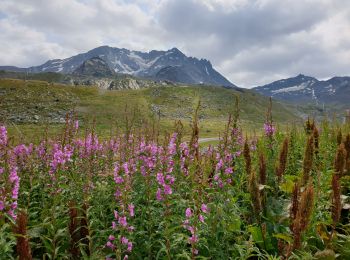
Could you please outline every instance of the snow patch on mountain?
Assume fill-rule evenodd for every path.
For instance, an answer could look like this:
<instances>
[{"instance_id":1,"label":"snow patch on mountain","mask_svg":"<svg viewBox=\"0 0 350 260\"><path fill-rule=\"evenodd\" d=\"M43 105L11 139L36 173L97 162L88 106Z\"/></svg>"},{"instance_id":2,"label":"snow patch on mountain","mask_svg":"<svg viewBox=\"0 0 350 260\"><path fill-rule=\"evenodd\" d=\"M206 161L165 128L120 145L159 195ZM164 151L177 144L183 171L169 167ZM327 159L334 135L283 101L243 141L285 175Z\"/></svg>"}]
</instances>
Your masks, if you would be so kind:
<instances>
[{"instance_id":1,"label":"snow patch on mountain","mask_svg":"<svg viewBox=\"0 0 350 260\"><path fill-rule=\"evenodd\" d=\"M299 91L304 89L309 85L308 82L305 82L300 85L284 88L271 91L274 94L290 92Z\"/></svg>"}]
</instances>

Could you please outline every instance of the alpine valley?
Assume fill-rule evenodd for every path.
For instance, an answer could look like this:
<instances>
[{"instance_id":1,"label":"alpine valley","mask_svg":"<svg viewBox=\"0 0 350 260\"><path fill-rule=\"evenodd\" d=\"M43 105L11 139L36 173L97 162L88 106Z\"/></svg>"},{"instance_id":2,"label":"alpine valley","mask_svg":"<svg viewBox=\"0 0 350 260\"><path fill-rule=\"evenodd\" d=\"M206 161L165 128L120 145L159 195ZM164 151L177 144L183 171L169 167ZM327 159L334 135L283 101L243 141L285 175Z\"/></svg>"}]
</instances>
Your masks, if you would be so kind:
<instances>
[{"instance_id":1,"label":"alpine valley","mask_svg":"<svg viewBox=\"0 0 350 260\"><path fill-rule=\"evenodd\" d=\"M12 96L11 88L7 88L8 79L31 81L30 85L11 81L13 85L39 86L40 92L53 91L47 84L62 86L95 86L100 90L141 90L131 95L137 95L144 100L136 105L147 105L145 111L170 119L184 119L186 114L191 114L193 104L187 101L202 97L204 106L208 108L217 108L218 113L214 114L210 110L202 116L211 122L227 114L233 102L232 96L239 96L246 110L242 111L242 118L249 120L256 121L257 112L265 109L268 98L272 97L279 112L277 116L279 122L283 123L297 120L311 116L318 120L327 115L336 114L339 119L344 118L344 112L349 109L350 91L350 77L334 77L328 80L321 80L300 74L298 76L279 80L263 86L254 87L250 90L239 88L214 69L210 61L187 56L176 48L165 51L153 50L149 52L132 51L128 49L102 46L68 58L50 60L41 65L24 68L12 66L0 66L0 78L5 79L1 82L0 87L6 95L2 93L2 111L0 117L15 123L36 122L38 117L50 122L62 122L67 109L54 109L48 104L49 96L37 101L45 107L43 115L40 109L35 109L39 104L30 104L31 96L19 86L15 95L23 96L24 103L22 112L17 114L15 104L11 100ZM100 92L97 96L105 106L102 110L109 111L116 104L106 103ZM123 97L125 93L117 92L112 95ZM82 99L79 95L72 94L76 100ZM153 99L147 98L150 92ZM85 90L81 89L79 93L83 94ZM170 96L164 96L159 93L165 93ZM57 100L61 100L70 99L65 97ZM158 93L159 97L152 95ZM78 101L75 106L80 106Z\"/></svg>"}]
</instances>

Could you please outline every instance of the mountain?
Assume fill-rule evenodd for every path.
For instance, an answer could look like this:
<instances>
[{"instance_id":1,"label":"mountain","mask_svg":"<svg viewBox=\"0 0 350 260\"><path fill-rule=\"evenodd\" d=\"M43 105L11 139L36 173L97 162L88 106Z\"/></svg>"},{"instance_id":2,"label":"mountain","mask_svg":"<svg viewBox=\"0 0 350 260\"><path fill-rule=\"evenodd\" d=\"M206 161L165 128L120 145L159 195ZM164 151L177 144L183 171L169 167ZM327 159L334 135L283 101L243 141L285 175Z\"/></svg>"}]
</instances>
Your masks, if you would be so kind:
<instances>
[{"instance_id":1,"label":"mountain","mask_svg":"<svg viewBox=\"0 0 350 260\"><path fill-rule=\"evenodd\" d=\"M254 90L263 95L272 97L278 99L288 101L295 103L304 103L327 104L348 104L350 99L350 77L334 77L328 80L318 80L315 78L299 74L298 76L290 78L279 80L266 85L253 88Z\"/></svg>"},{"instance_id":2,"label":"mountain","mask_svg":"<svg viewBox=\"0 0 350 260\"><path fill-rule=\"evenodd\" d=\"M30 73L49 72L57 72L67 74L72 73L87 60L96 57L102 58L115 73L129 74L138 77L154 79L161 79L170 81L175 79L177 82L191 84L203 84L225 86L235 86L214 69L209 60L188 57L175 47L167 51L161 51L153 50L149 52L131 51L123 48L123 49L106 46L102 46L80 54L64 59L58 59L50 60L39 66L30 67L26 69L8 66L4 67L0 66L0 70L25 71Z\"/></svg>"},{"instance_id":3,"label":"mountain","mask_svg":"<svg viewBox=\"0 0 350 260\"><path fill-rule=\"evenodd\" d=\"M83 76L104 77L111 77L116 75L116 73L108 66L107 62L99 57L94 57L85 61L77 68L73 71L72 75Z\"/></svg>"}]
</instances>

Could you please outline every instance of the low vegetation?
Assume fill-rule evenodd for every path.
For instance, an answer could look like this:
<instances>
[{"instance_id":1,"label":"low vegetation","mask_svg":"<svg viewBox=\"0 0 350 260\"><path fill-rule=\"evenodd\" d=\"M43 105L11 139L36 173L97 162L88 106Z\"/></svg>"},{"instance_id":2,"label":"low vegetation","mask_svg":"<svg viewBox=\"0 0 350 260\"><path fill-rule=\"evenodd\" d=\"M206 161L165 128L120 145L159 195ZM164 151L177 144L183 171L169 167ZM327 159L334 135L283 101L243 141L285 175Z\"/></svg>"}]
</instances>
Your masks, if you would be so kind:
<instances>
[{"instance_id":1,"label":"low vegetation","mask_svg":"<svg viewBox=\"0 0 350 260\"><path fill-rule=\"evenodd\" d=\"M134 117L126 117L124 130L110 133L109 137L99 138L93 123L83 131L79 126L79 118L73 113L67 115L64 130L55 136L42 135L37 144L27 143L16 144L4 124L0 128L0 259L7 259L105 259L316 259L350 259L349 195L350 191L350 121L342 125L326 120L319 125L308 119L304 128L292 127L285 131L278 130L271 116L271 104L267 103L268 111L260 127L261 135L248 134L243 131L239 114L247 106L243 102L240 109L236 102L222 131L222 138L218 145L201 148L198 143L200 135L199 118L201 114L199 104L194 110L190 136L186 142L184 128L181 121L176 121L171 134L161 134L158 127L145 119L137 125L132 123ZM134 93L124 92L135 100L142 97L146 108L149 100L162 107L168 98L174 100L185 91L187 96L194 89L181 88L176 94L168 94L169 89L149 89ZM80 103L90 101L96 105L96 113L102 113L102 99L96 98L96 90L90 89L92 95L76 102ZM111 102L118 98L112 93L105 93L103 102ZM139 93L152 93L159 90L164 99L158 99L150 94L145 97ZM206 95L216 95L204 87L205 95L201 97L204 101ZM77 88L70 93L80 93L81 89ZM219 113L208 108L213 113Z\"/></svg>"},{"instance_id":2,"label":"low vegetation","mask_svg":"<svg viewBox=\"0 0 350 260\"><path fill-rule=\"evenodd\" d=\"M111 129L121 128L125 129L126 117L133 118L133 123L140 126L144 120L158 122L163 133L172 131L174 120L181 120L184 125L184 134L188 138L191 132L190 123L194 108L199 99L201 100L201 108L199 114L201 137L218 137L224 130L228 115L232 112L235 97L239 97L241 113L241 126L253 133L264 121L265 116L264 111L268 103L268 99L249 90L204 86L165 86L157 85L153 87L136 90L121 90L115 91L103 90L93 87L71 86L34 80L0 79L0 122L7 122L9 132L21 141L38 142L38 137L48 131L49 135L54 135L61 131L65 121L65 116L68 111L75 110L78 114L81 126L85 127L94 121L96 131L102 137L109 137ZM278 102L274 102L275 120L282 126L300 121L300 119Z\"/></svg>"}]
</instances>

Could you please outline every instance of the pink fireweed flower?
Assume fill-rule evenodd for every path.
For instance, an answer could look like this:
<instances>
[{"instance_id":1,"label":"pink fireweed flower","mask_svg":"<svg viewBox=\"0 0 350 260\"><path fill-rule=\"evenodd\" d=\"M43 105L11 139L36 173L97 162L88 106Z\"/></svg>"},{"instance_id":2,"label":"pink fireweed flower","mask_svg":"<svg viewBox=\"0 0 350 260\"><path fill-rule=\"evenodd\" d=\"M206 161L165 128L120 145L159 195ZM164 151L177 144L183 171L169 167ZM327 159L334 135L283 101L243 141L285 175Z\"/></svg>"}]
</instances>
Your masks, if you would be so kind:
<instances>
[{"instance_id":1,"label":"pink fireweed flower","mask_svg":"<svg viewBox=\"0 0 350 260\"><path fill-rule=\"evenodd\" d=\"M192 215L192 210L189 208L187 208L185 212L186 218L190 218Z\"/></svg>"},{"instance_id":2,"label":"pink fireweed flower","mask_svg":"<svg viewBox=\"0 0 350 260\"><path fill-rule=\"evenodd\" d=\"M203 223L204 223L204 219L203 215L200 214L199 217L199 221Z\"/></svg>"},{"instance_id":3,"label":"pink fireweed flower","mask_svg":"<svg viewBox=\"0 0 350 260\"><path fill-rule=\"evenodd\" d=\"M225 174L232 174L233 172L233 171L232 167L229 167L225 169Z\"/></svg>"},{"instance_id":4,"label":"pink fireweed flower","mask_svg":"<svg viewBox=\"0 0 350 260\"><path fill-rule=\"evenodd\" d=\"M17 202L19 191L20 183L20 179L18 175L17 174L17 166L14 165L14 162L13 157L10 162L10 168L9 181L11 185L11 196L10 209L8 212L9 215L14 219L16 219L16 215L15 211L17 208Z\"/></svg>"},{"instance_id":5,"label":"pink fireweed flower","mask_svg":"<svg viewBox=\"0 0 350 260\"><path fill-rule=\"evenodd\" d=\"M171 138L168 146L168 154L170 155L174 155L176 152L176 143L177 133L174 133Z\"/></svg>"},{"instance_id":6,"label":"pink fireweed flower","mask_svg":"<svg viewBox=\"0 0 350 260\"><path fill-rule=\"evenodd\" d=\"M108 241L106 244L106 246L113 250L115 249L115 247L111 241Z\"/></svg>"},{"instance_id":7,"label":"pink fireweed flower","mask_svg":"<svg viewBox=\"0 0 350 260\"><path fill-rule=\"evenodd\" d=\"M224 185L221 179L220 180L219 178L218 183L219 188L223 188L224 186Z\"/></svg>"},{"instance_id":8,"label":"pink fireweed flower","mask_svg":"<svg viewBox=\"0 0 350 260\"><path fill-rule=\"evenodd\" d=\"M126 243L127 245L129 241L126 237L122 236L121 239L122 244L126 245Z\"/></svg>"},{"instance_id":9,"label":"pink fireweed flower","mask_svg":"<svg viewBox=\"0 0 350 260\"><path fill-rule=\"evenodd\" d=\"M145 166L142 165L140 168L140 171L143 176L146 176L147 174Z\"/></svg>"},{"instance_id":10,"label":"pink fireweed flower","mask_svg":"<svg viewBox=\"0 0 350 260\"><path fill-rule=\"evenodd\" d=\"M78 131L79 127L79 122L80 121L76 120L75 119L74 126L75 131Z\"/></svg>"},{"instance_id":11,"label":"pink fireweed flower","mask_svg":"<svg viewBox=\"0 0 350 260\"><path fill-rule=\"evenodd\" d=\"M256 137L255 138L251 140L250 145L250 150L252 151L256 151L257 147L257 143L258 141Z\"/></svg>"},{"instance_id":12,"label":"pink fireweed flower","mask_svg":"<svg viewBox=\"0 0 350 260\"><path fill-rule=\"evenodd\" d=\"M264 127L265 135L269 137L273 136L273 135L275 132L275 127L271 124L273 123L267 122L265 124L264 122Z\"/></svg>"},{"instance_id":13,"label":"pink fireweed flower","mask_svg":"<svg viewBox=\"0 0 350 260\"><path fill-rule=\"evenodd\" d=\"M129 224L127 224L127 220L125 216L123 217L119 217L118 222L121 226L125 227Z\"/></svg>"},{"instance_id":14,"label":"pink fireweed flower","mask_svg":"<svg viewBox=\"0 0 350 260\"><path fill-rule=\"evenodd\" d=\"M115 230L117 229L117 225L115 221L113 221L112 224L112 229Z\"/></svg>"},{"instance_id":15,"label":"pink fireweed flower","mask_svg":"<svg viewBox=\"0 0 350 260\"><path fill-rule=\"evenodd\" d=\"M189 233L194 234L195 232L195 227L193 226L188 226L187 229L191 232Z\"/></svg>"},{"instance_id":16,"label":"pink fireweed flower","mask_svg":"<svg viewBox=\"0 0 350 260\"><path fill-rule=\"evenodd\" d=\"M183 227L187 229L187 228L189 225L189 219L186 219L183 223Z\"/></svg>"},{"instance_id":17,"label":"pink fireweed flower","mask_svg":"<svg viewBox=\"0 0 350 260\"><path fill-rule=\"evenodd\" d=\"M156 197L156 198L158 201L162 201L163 200L162 191L159 187L157 190Z\"/></svg>"},{"instance_id":18,"label":"pink fireweed flower","mask_svg":"<svg viewBox=\"0 0 350 260\"><path fill-rule=\"evenodd\" d=\"M130 216L133 217L134 217L135 213L134 212L134 208L135 208L133 204L129 204L128 207Z\"/></svg>"},{"instance_id":19,"label":"pink fireweed flower","mask_svg":"<svg viewBox=\"0 0 350 260\"><path fill-rule=\"evenodd\" d=\"M194 234L189 238L189 243L193 244L198 242L198 236Z\"/></svg>"},{"instance_id":20,"label":"pink fireweed flower","mask_svg":"<svg viewBox=\"0 0 350 260\"><path fill-rule=\"evenodd\" d=\"M128 248L127 246L127 251L130 252L132 251L133 246L132 242L128 242L127 244Z\"/></svg>"},{"instance_id":21,"label":"pink fireweed flower","mask_svg":"<svg viewBox=\"0 0 350 260\"><path fill-rule=\"evenodd\" d=\"M127 232L133 232L135 230L134 226L128 226L127 230L129 231Z\"/></svg>"},{"instance_id":22,"label":"pink fireweed flower","mask_svg":"<svg viewBox=\"0 0 350 260\"><path fill-rule=\"evenodd\" d=\"M168 175L167 174L166 179L169 183L170 185L174 183L175 181L175 177L171 176L173 175Z\"/></svg>"},{"instance_id":23,"label":"pink fireweed flower","mask_svg":"<svg viewBox=\"0 0 350 260\"><path fill-rule=\"evenodd\" d=\"M167 195L171 195L172 194L172 190L170 186L168 185L164 185L164 194Z\"/></svg>"},{"instance_id":24,"label":"pink fireweed flower","mask_svg":"<svg viewBox=\"0 0 350 260\"><path fill-rule=\"evenodd\" d=\"M201 211L204 213L208 213L208 209L207 205L203 203L201 206Z\"/></svg>"},{"instance_id":25,"label":"pink fireweed flower","mask_svg":"<svg viewBox=\"0 0 350 260\"><path fill-rule=\"evenodd\" d=\"M116 184L120 184L124 182L124 179L120 176L116 174L114 177L115 182Z\"/></svg>"},{"instance_id":26,"label":"pink fireweed flower","mask_svg":"<svg viewBox=\"0 0 350 260\"><path fill-rule=\"evenodd\" d=\"M183 143L181 144L180 145L181 152L180 159L180 164L181 170L184 174L186 177L188 174L188 166L186 162L189 160L193 160L189 153L189 148L187 144L188 143Z\"/></svg>"},{"instance_id":27,"label":"pink fireweed flower","mask_svg":"<svg viewBox=\"0 0 350 260\"><path fill-rule=\"evenodd\" d=\"M158 181L159 185L163 185L161 186L165 185L164 175L161 173L157 173L157 183Z\"/></svg>"},{"instance_id":28,"label":"pink fireweed flower","mask_svg":"<svg viewBox=\"0 0 350 260\"><path fill-rule=\"evenodd\" d=\"M5 126L0 126L0 146L6 146L8 141L7 132L7 130Z\"/></svg>"},{"instance_id":29,"label":"pink fireweed flower","mask_svg":"<svg viewBox=\"0 0 350 260\"><path fill-rule=\"evenodd\" d=\"M113 235L109 235L108 240L113 241L115 240L115 237Z\"/></svg>"},{"instance_id":30,"label":"pink fireweed flower","mask_svg":"<svg viewBox=\"0 0 350 260\"><path fill-rule=\"evenodd\" d=\"M129 174L130 173L129 168L128 162L125 162L123 165L123 167L125 174Z\"/></svg>"},{"instance_id":31,"label":"pink fireweed flower","mask_svg":"<svg viewBox=\"0 0 350 260\"><path fill-rule=\"evenodd\" d=\"M124 182L124 180L119 174L119 169L120 169L118 164L115 164L114 171L114 180L116 184L120 184Z\"/></svg>"},{"instance_id":32,"label":"pink fireweed flower","mask_svg":"<svg viewBox=\"0 0 350 260\"><path fill-rule=\"evenodd\" d=\"M217 164L216 167L216 172L220 171L222 169L223 165L224 164L222 159L220 159Z\"/></svg>"},{"instance_id":33,"label":"pink fireweed flower","mask_svg":"<svg viewBox=\"0 0 350 260\"><path fill-rule=\"evenodd\" d=\"M69 145L64 146L66 147L60 148L62 147L58 144L54 144L53 149L52 161L50 163L50 172L48 172L52 175L55 173L59 166L63 166L69 161L71 161L71 158L73 154L73 147Z\"/></svg>"},{"instance_id":34,"label":"pink fireweed flower","mask_svg":"<svg viewBox=\"0 0 350 260\"><path fill-rule=\"evenodd\" d=\"M115 194L114 194L116 198L117 201L120 196L121 198L122 193L119 188L117 188Z\"/></svg>"}]
</instances>

